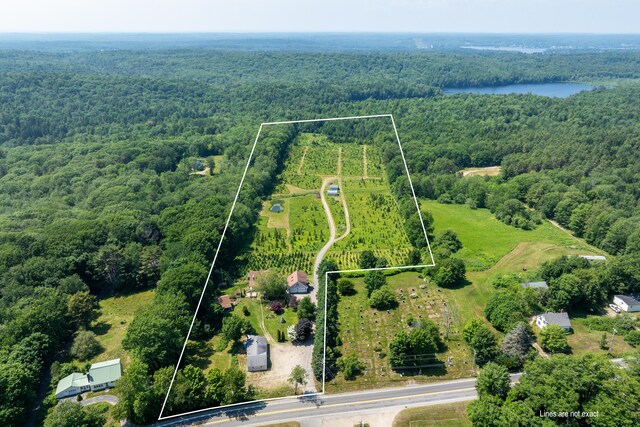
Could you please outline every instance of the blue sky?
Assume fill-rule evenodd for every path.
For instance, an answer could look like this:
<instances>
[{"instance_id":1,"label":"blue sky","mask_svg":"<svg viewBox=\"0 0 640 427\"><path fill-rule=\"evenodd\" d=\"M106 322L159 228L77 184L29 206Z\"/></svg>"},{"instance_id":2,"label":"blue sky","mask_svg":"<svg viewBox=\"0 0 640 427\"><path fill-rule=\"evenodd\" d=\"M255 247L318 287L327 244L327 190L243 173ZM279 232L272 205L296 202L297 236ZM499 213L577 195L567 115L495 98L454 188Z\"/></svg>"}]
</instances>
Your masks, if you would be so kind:
<instances>
[{"instance_id":1,"label":"blue sky","mask_svg":"<svg viewBox=\"0 0 640 427\"><path fill-rule=\"evenodd\" d=\"M0 10L0 32L433 32L533 32L640 33L640 0L315 0L76 0L7 0Z\"/></svg>"}]
</instances>

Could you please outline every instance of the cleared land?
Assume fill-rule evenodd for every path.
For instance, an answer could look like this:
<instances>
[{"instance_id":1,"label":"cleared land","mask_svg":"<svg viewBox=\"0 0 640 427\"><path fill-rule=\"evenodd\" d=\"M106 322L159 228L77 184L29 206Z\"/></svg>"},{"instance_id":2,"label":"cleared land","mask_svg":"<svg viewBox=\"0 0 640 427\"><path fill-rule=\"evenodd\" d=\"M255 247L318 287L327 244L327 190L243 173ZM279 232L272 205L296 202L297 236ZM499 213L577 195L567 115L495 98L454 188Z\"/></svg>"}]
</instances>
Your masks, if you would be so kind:
<instances>
[{"instance_id":1,"label":"cleared land","mask_svg":"<svg viewBox=\"0 0 640 427\"><path fill-rule=\"evenodd\" d=\"M434 426L451 427L471 427L472 424L467 415L467 409L469 402L458 402L450 404L419 407L406 409L400 412L394 420L393 427L430 427Z\"/></svg>"},{"instance_id":2,"label":"cleared land","mask_svg":"<svg viewBox=\"0 0 640 427\"><path fill-rule=\"evenodd\" d=\"M126 351L124 351L121 344L127 329L135 314L140 308L152 302L154 295L154 291L150 290L123 296L116 296L101 300L99 303L100 309L100 315L97 320L92 323L90 330L96 334L98 341L102 347L103 351L89 361L92 363L116 358L120 358L125 368L130 361L130 357Z\"/></svg>"},{"instance_id":3,"label":"cleared land","mask_svg":"<svg viewBox=\"0 0 640 427\"><path fill-rule=\"evenodd\" d=\"M464 177L473 176L496 176L500 174L501 170L501 166L489 166L491 167L477 168L466 168L459 171Z\"/></svg>"},{"instance_id":4,"label":"cleared land","mask_svg":"<svg viewBox=\"0 0 640 427\"><path fill-rule=\"evenodd\" d=\"M406 272L387 277L387 281L399 302L399 307L389 310L377 310L369 307L363 278L350 278L358 292L354 295L341 297L338 307L341 339L343 343L341 350L344 355L354 354L365 363L366 372L354 380L347 381L340 374L325 387L331 392L399 385L402 381L406 383L408 374L411 382L419 382L466 377L471 374L470 365L464 365L465 360L470 363L472 355L464 343L461 334L462 324L459 317L435 285L426 283L417 272ZM411 316L416 320L431 320L439 326L443 334L449 317L450 332L446 351L438 354L433 368L425 369L419 372L397 372L391 369L387 356L389 344L396 332L402 329L409 330L408 320ZM448 357L453 357L453 366L447 366Z\"/></svg>"},{"instance_id":5,"label":"cleared land","mask_svg":"<svg viewBox=\"0 0 640 427\"><path fill-rule=\"evenodd\" d=\"M365 178L365 146L353 143L333 143L325 135L302 133L290 148L289 156L272 200L264 204L255 238L251 247L248 270L258 270L276 268L286 273L298 269L311 272L314 257L329 238L329 228L319 195L322 181L330 177L338 177L341 185L339 196L328 197L328 202L339 236L347 228L342 202L345 198L350 213L352 230L349 236L335 244L328 253L327 258L336 260L340 269L355 269L360 252L368 249L387 259L389 265L403 265L411 247L402 226L402 220L385 175L380 155L376 147L366 146L368 178ZM269 211L275 203L284 207L282 212Z\"/></svg>"}]
</instances>

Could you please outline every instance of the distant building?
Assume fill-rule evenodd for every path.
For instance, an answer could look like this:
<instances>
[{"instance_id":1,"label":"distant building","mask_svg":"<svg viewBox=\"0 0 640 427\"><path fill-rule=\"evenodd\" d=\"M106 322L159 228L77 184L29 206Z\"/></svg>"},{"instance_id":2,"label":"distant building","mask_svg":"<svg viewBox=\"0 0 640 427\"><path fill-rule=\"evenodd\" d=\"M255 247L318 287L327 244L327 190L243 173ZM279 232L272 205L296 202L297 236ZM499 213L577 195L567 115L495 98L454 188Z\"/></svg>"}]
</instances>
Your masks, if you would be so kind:
<instances>
[{"instance_id":1,"label":"distant building","mask_svg":"<svg viewBox=\"0 0 640 427\"><path fill-rule=\"evenodd\" d=\"M59 381L56 390L56 398L62 398L72 396L89 391L97 391L114 387L116 381L122 376L122 369L120 359L115 359L92 364L87 374L77 373L73 373L65 377Z\"/></svg>"},{"instance_id":2,"label":"distant building","mask_svg":"<svg viewBox=\"0 0 640 427\"><path fill-rule=\"evenodd\" d=\"M274 204L271 208L270 211L278 213L284 211L284 207L282 205L278 204Z\"/></svg>"},{"instance_id":3,"label":"distant building","mask_svg":"<svg viewBox=\"0 0 640 427\"><path fill-rule=\"evenodd\" d=\"M328 190L327 193L328 196L338 196L339 194L338 190Z\"/></svg>"},{"instance_id":4,"label":"distant building","mask_svg":"<svg viewBox=\"0 0 640 427\"><path fill-rule=\"evenodd\" d=\"M546 281L539 281L537 282L530 282L520 283L521 287L525 288L542 289L548 289L548 285Z\"/></svg>"},{"instance_id":5,"label":"distant building","mask_svg":"<svg viewBox=\"0 0 640 427\"><path fill-rule=\"evenodd\" d=\"M330 196L338 196L339 194L339 186L336 184L331 184L327 193Z\"/></svg>"},{"instance_id":6,"label":"distant building","mask_svg":"<svg viewBox=\"0 0 640 427\"><path fill-rule=\"evenodd\" d=\"M339 186L336 184L331 184L329 187L330 190L339 190Z\"/></svg>"},{"instance_id":7,"label":"distant building","mask_svg":"<svg viewBox=\"0 0 640 427\"><path fill-rule=\"evenodd\" d=\"M597 255L579 255L579 257L583 258L591 262L606 262L606 258L605 256Z\"/></svg>"},{"instance_id":8,"label":"distant building","mask_svg":"<svg viewBox=\"0 0 640 427\"><path fill-rule=\"evenodd\" d=\"M233 303L231 299L228 295L222 295L217 298L218 303L219 303L224 310L232 310L233 308Z\"/></svg>"},{"instance_id":9,"label":"distant building","mask_svg":"<svg viewBox=\"0 0 640 427\"><path fill-rule=\"evenodd\" d=\"M246 342L245 342L247 358L247 369L249 372L264 371L268 369L268 344L266 339L261 336L249 335Z\"/></svg>"},{"instance_id":10,"label":"distant building","mask_svg":"<svg viewBox=\"0 0 640 427\"><path fill-rule=\"evenodd\" d=\"M636 295L615 295L613 299L614 304L615 304L623 310L627 312L636 312L640 311L640 295L634 294Z\"/></svg>"},{"instance_id":11,"label":"distant building","mask_svg":"<svg viewBox=\"0 0 640 427\"><path fill-rule=\"evenodd\" d=\"M566 331L571 330L571 324L567 312L557 313L548 312L537 316L536 325L541 329L551 324L554 324L562 327Z\"/></svg>"},{"instance_id":12,"label":"distant building","mask_svg":"<svg viewBox=\"0 0 640 427\"><path fill-rule=\"evenodd\" d=\"M306 272L296 271L287 277L288 292L291 294L301 294L309 292L309 284Z\"/></svg>"}]
</instances>

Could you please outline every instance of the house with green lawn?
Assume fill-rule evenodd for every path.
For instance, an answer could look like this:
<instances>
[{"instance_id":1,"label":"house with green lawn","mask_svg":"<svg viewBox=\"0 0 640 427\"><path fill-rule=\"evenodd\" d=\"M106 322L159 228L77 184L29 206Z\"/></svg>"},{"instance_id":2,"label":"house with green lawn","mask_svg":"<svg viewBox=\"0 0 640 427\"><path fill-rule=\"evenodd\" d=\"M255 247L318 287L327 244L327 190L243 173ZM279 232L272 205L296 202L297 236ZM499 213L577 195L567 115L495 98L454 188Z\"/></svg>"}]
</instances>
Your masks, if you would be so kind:
<instances>
[{"instance_id":1,"label":"house with green lawn","mask_svg":"<svg viewBox=\"0 0 640 427\"><path fill-rule=\"evenodd\" d=\"M80 373L73 373L62 379L58 382L56 390L56 397L59 399L83 393L89 391L98 391L114 387L116 381L122 376L122 368L120 358L92 364L88 373L84 374Z\"/></svg>"}]
</instances>

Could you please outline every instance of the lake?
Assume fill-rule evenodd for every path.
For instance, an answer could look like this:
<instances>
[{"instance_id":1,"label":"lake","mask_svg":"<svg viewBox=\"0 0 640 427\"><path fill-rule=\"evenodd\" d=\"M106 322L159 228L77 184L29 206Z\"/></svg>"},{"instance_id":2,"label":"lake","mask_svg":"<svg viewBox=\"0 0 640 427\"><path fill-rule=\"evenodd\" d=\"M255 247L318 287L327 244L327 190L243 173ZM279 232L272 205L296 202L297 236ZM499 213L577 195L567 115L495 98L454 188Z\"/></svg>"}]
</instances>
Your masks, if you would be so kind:
<instances>
[{"instance_id":1,"label":"lake","mask_svg":"<svg viewBox=\"0 0 640 427\"><path fill-rule=\"evenodd\" d=\"M543 84L517 84L501 86L487 86L459 88L444 88L444 95L451 95L461 93L488 94L532 94L549 97L565 98L580 92L587 90L591 90L596 87L592 85L577 83L545 83Z\"/></svg>"}]
</instances>

